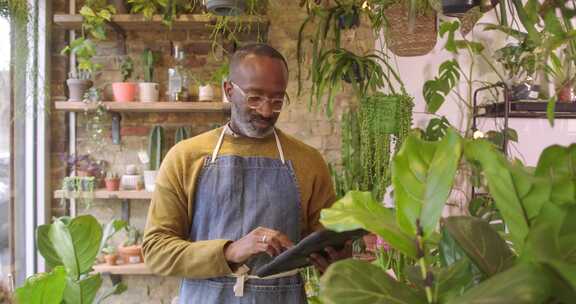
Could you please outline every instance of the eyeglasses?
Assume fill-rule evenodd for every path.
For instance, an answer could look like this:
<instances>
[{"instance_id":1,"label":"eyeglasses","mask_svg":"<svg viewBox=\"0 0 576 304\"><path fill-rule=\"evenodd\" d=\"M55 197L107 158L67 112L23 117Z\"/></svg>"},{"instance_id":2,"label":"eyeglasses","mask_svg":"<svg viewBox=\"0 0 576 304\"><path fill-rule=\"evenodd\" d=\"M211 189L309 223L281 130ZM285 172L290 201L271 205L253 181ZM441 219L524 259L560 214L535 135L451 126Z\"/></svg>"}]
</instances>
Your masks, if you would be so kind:
<instances>
[{"instance_id":1,"label":"eyeglasses","mask_svg":"<svg viewBox=\"0 0 576 304\"><path fill-rule=\"evenodd\" d=\"M289 97L285 92L283 97L279 97L271 98L261 95L253 94L247 94L241 87L234 83L235 82L230 81L233 87L237 88L239 92L243 95L247 106L252 109L257 110L263 106L265 102L269 103L273 112L277 113L281 111L285 103L289 103Z\"/></svg>"}]
</instances>

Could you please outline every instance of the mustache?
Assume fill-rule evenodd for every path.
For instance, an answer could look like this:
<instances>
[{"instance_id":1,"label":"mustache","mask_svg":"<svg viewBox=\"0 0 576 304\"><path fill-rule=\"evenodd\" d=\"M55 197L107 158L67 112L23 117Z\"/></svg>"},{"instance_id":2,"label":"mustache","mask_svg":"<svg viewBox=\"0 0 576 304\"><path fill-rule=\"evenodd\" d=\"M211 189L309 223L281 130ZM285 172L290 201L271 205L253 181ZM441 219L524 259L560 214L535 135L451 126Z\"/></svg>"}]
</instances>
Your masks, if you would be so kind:
<instances>
[{"instance_id":1,"label":"mustache","mask_svg":"<svg viewBox=\"0 0 576 304\"><path fill-rule=\"evenodd\" d=\"M250 122L254 121L258 121L272 123L274 122L274 117L268 117L268 118L260 116L261 115L252 115L250 118Z\"/></svg>"}]
</instances>

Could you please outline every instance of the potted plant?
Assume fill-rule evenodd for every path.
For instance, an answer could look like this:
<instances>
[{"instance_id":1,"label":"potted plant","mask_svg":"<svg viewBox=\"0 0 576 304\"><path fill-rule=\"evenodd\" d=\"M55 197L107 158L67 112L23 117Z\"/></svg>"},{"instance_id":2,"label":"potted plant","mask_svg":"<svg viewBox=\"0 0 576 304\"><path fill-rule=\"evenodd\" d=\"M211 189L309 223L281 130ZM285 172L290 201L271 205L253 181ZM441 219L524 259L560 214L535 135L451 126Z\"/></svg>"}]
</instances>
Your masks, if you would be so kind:
<instances>
[{"instance_id":1,"label":"potted plant","mask_svg":"<svg viewBox=\"0 0 576 304\"><path fill-rule=\"evenodd\" d=\"M102 253L104 253L104 259L107 265L113 266L117 264L117 260L118 256L117 254L117 250L114 246L108 245L102 249Z\"/></svg>"},{"instance_id":2,"label":"potted plant","mask_svg":"<svg viewBox=\"0 0 576 304\"><path fill-rule=\"evenodd\" d=\"M246 8L246 0L206 0L206 9L215 15L224 16L235 16L243 14Z\"/></svg>"},{"instance_id":3,"label":"potted plant","mask_svg":"<svg viewBox=\"0 0 576 304\"><path fill-rule=\"evenodd\" d=\"M507 84L510 89L510 100L516 100L536 98L538 91L538 86L532 84L535 71L536 58L534 52L534 47L524 42L522 43L510 43L503 47L495 51L495 59L503 66L507 73Z\"/></svg>"},{"instance_id":4,"label":"potted plant","mask_svg":"<svg viewBox=\"0 0 576 304\"><path fill-rule=\"evenodd\" d=\"M120 179L117 173L109 171L106 175L105 180L105 184L106 190L111 191L118 191L120 186Z\"/></svg>"},{"instance_id":5,"label":"potted plant","mask_svg":"<svg viewBox=\"0 0 576 304\"><path fill-rule=\"evenodd\" d=\"M146 191L153 192L155 188L155 182L164 154L165 139L164 136L164 129L160 126L156 125L151 131L149 135L149 139L147 156L148 170L144 170L144 182ZM145 163L147 161L142 161Z\"/></svg>"},{"instance_id":6,"label":"potted plant","mask_svg":"<svg viewBox=\"0 0 576 304\"><path fill-rule=\"evenodd\" d=\"M212 79L212 81L216 87L220 87L221 88L222 96L222 102L229 102L224 90L223 83L227 80L229 73L229 62L226 60L214 73Z\"/></svg>"},{"instance_id":7,"label":"potted plant","mask_svg":"<svg viewBox=\"0 0 576 304\"><path fill-rule=\"evenodd\" d=\"M82 154L77 156L75 155L70 155L66 160L69 172L73 170L76 172L76 176L91 176L97 178L101 178L107 165L105 160L96 160L88 154Z\"/></svg>"},{"instance_id":8,"label":"potted plant","mask_svg":"<svg viewBox=\"0 0 576 304\"><path fill-rule=\"evenodd\" d=\"M75 217L66 216L55 219L52 224L41 225L36 229L35 240L38 245L38 250L43 257L49 272L35 274L27 278L25 282L15 292L17 303L100 303L107 297L120 294L126 290L127 286L123 283L115 283L112 287L102 291L102 274L93 272L93 266L109 235L115 233L117 227L122 227L117 220L110 223L110 230L104 230L93 215L83 215Z\"/></svg>"},{"instance_id":9,"label":"potted plant","mask_svg":"<svg viewBox=\"0 0 576 304\"><path fill-rule=\"evenodd\" d=\"M143 51L141 58L143 65L144 78L144 82L138 83L139 89L140 102L155 102L159 101L159 83L153 82L154 74L154 66L159 55L148 48Z\"/></svg>"},{"instance_id":10,"label":"potted plant","mask_svg":"<svg viewBox=\"0 0 576 304\"><path fill-rule=\"evenodd\" d=\"M101 64L96 64L92 62L92 58L96 53L96 48L94 43L89 39L81 37L72 41L69 45L62 49L61 53L64 54L68 53L76 55L78 63L77 67L73 68L69 74L69 78L66 80L69 92L69 101L76 101L74 102L82 101L87 90L91 87L93 83L91 79L96 71L101 68Z\"/></svg>"},{"instance_id":11,"label":"potted plant","mask_svg":"<svg viewBox=\"0 0 576 304\"><path fill-rule=\"evenodd\" d=\"M550 64L546 68L547 73L554 79L555 88L557 100L560 102L569 103L576 102L575 86L576 82L576 70L573 59L569 55L568 49L564 49L561 53L562 56L558 56L554 53L550 53Z\"/></svg>"},{"instance_id":12,"label":"potted plant","mask_svg":"<svg viewBox=\"0 0 576 304\"><path fill-rule=\"evenodd\" d=\"M142 248L140 242L141 234L139 230L132 226L128 226L124 229L127 235L127 238L123 245L118 247L118 251L119 255L123 260L124 264L137 264L143 262L142 252Z\"/></svg>"},{"instance_id":13,"label":"potted plant","mask_svg":"<svg viewBox=\"0 0 576 304\"><path fill-rule=\"evenodd\" d=\"M120 102L133 102L135 98L137 89L137 84L133 82L128 82L128 80L131 76L133 71L133 62L130 56L126 56L122 61L120 67L123 80L122 82L116 82L112 83L113 94L115 101Z\"/></svg>"}]
</instances>

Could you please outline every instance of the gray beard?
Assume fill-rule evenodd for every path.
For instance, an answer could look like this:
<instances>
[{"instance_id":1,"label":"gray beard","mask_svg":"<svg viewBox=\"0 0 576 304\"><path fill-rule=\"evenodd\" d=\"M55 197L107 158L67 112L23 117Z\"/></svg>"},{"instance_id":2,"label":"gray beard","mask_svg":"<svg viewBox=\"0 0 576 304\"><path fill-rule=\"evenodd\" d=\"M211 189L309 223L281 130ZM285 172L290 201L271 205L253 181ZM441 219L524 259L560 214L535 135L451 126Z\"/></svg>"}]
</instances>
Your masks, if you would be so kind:
<instances>
[{"instance_id":1,"label":"gray beard","mask_svg":"<svg viewBox=\"0 0 576 304\"><path fill-rule=\"evenodd\" d=\"M264 130L260 130L256 128L250 123L249 118L243 115L235 104L232 104L231 111L231 119L234 123L233 126L239 130L235 130L248 137L253 138L264 138L269 136L273 134L274 130L273 126L268 129Z\"/></svg>"}]
</instances>

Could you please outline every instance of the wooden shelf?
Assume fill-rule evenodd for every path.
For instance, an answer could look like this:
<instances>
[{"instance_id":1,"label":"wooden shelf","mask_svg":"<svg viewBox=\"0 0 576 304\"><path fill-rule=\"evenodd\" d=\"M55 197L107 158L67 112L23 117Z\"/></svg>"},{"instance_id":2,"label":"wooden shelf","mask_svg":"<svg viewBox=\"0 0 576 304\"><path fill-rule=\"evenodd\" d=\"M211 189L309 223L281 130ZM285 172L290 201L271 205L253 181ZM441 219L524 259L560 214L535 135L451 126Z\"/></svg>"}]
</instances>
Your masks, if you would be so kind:
<instances>
[{"instance_id":1,"label":"wooden shelf","mask_svg":"<svg viewBox=\"0 0 576 304\"><path fill-rule=\"evenodd\" d=\"M103 102L104 106L108 111L115 112L152 112L156 113L161 112L180 112L184 113L193 112L219 112L226 113L230 112L230 104L222 102ZM62 111L75 112L92 111L96 109L96 105L87 104L83 102L57 101L55 103L55 109Z\"/></svg>"},{"instance_id":2,"label":"wooden shelf","mask_svg":"<svg viewBox=\"0 0 576 304\"><path fill-rule=\"evenodd\" d=\"M145 20L142 14L116 14L112 16L112 22L124 30L168 30L168 27L162 23L162 15L154 15L151 20ZM188 14L181 15L173 21L172 29L181 30L205 30L216 23L217 17L207 14ZM80 15L56 14L53 19L55 25L60 28L67 29L80 29L84 18ZM268 22L267 18L260 16L240 16L233 19L237 22L245 24L253 23L254 24L262 24L267 26Z\"/></svg>"},{"instance_id":3,"label":"wooden shelf","mask_svg":"<svg viewBox=\"0 0 576 304\"><path fill-rule=\"evenodd\" d=\"M143 190L137 191L132 190L130 191L124 190L126 191L109 191L102 189L94 191L94 197L92 198L99 199L137 199L148 200L152 198L152 192L148 192ZM64 190L57 190L53 193L55 198L63 198L64 194Z\"/></svg>"},{"instance_id":4,"label":"wooden shelf","mask_svg":"<svg viewBox=\"0 0 576 304\"><path fill-rule=\"evenodd\" d=\"M103 273L117 275L152 275L153 273L148 269L144 263L140 263L138 264L133 264L117 265L111 266L107 264L99 264L93 266L94 272L99 273Z\"/></svg>"}]
</instances>

